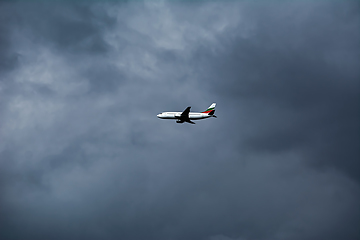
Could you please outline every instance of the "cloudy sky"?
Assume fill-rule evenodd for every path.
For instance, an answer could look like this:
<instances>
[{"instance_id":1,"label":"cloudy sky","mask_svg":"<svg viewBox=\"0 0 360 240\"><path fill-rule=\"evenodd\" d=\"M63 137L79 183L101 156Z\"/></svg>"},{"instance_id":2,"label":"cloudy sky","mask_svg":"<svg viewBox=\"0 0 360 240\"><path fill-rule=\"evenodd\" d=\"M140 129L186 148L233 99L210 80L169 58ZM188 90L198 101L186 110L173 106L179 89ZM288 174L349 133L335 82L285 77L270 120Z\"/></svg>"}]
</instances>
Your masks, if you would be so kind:
<instances>
[{"instance_id":1,"label":"cloudy sky","mask_svg":"<svg viewBox=\"0 0 360 240\"><path fill-rule=\"evenodd\" d=\"M118 239L133 240L360 240L360 165L359 161L360 131L360 5L358 1L294 1L92 1L86 2L0 1L0 239L73 240ZM196 125L176 123L172 120L157 120L156 115L163 111L181 111L190 105L193 111L203 111L213 102L217 103L216 118L198 121Z\"/></svg>"}]
</instances>

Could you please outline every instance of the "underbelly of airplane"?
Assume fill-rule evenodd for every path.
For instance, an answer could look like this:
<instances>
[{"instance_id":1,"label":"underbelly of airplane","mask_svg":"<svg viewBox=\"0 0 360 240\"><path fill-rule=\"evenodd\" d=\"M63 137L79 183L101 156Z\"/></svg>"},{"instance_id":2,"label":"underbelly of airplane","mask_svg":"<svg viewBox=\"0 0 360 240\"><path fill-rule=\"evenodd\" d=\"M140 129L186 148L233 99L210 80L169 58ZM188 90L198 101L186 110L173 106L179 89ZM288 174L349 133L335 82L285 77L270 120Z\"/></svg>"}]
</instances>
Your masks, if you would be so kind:
<instances>
[{"instance_id":1,"label":"underbelly of airplane","mask_svg":"<svg viewBox=\"0 0 360 240\"><path fill-rule=\"evenodd\" d=\"M208 115L204 116L200 115L198 116L194 115L196 116L189 116L189 119L192 120L198 120L207 118L211 117ZM167 119L180 119L180 116L168 115L166 116L162 116L158 118Z\"/></svg>"},{"instance_id":2,"label":"underbelly of airplane","mask_svg":"<svg viewBox=\"0 0 360 240\"><path fill-rule=\"evenodd\" d=\"M189 116L189 119L192 120L197 120L204 119L209 117L211 116Z\"/></svg>"}]
</instances>

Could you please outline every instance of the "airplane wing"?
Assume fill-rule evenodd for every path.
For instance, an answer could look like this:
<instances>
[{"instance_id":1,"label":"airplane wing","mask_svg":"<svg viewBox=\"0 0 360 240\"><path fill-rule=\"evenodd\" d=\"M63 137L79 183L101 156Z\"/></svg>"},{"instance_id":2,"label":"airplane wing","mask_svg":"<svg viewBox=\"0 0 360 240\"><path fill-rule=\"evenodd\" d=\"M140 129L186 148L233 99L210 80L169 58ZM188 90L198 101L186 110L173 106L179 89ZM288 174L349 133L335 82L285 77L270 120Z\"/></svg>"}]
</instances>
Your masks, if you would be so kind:
<instances>
[{"instance_id":1,"label":"airplane wing","mask_svg":"<svg viewBox=\"0 0 360 240\"><path fill-rule=\"evenodd\" d=\"M190 106L188 107L181 113L181 117L184 118L188 118L191 107Z\"/></svg>"},{"instance_id":2,"label":"airplane wing","mask_svg":"<svg viewBox=\"0 0 360 240\"><path fill-rule=\"evenodd\" d=\"M195 122L193 122L190 120L184 120L187 122L193 124L195 124Z\"/></svg>"},{"instance_id":3,"label":"airplane wing","mask_svg":"<svg viewBox=\"0 0 360 240\"><path fill-rule=\"evenodd\" d=\"M179 121L178 119L178 123L187 122L192 124L196 124L189 119L189 113L191 108L190 106L188 107L182 112Z\"/></svg>"}]
</instances>

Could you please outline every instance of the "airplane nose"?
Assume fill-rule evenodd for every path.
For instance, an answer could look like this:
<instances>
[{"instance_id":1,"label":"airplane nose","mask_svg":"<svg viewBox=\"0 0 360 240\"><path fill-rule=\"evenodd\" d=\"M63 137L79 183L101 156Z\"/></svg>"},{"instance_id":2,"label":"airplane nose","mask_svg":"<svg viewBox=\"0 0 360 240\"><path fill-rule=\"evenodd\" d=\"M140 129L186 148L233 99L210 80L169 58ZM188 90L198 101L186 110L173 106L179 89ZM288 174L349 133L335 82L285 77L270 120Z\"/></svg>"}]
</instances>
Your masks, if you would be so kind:
<instances>
[{"instance_id":1,"label":"airplane nose","mask_svg":"<svg viewBox=\"0 0 360 240\"><path fill-rule=\"evenodd\" d=\"M158 114L157 117L159 118L161 115L162 114Z\"/></svg>"}]
</instances>

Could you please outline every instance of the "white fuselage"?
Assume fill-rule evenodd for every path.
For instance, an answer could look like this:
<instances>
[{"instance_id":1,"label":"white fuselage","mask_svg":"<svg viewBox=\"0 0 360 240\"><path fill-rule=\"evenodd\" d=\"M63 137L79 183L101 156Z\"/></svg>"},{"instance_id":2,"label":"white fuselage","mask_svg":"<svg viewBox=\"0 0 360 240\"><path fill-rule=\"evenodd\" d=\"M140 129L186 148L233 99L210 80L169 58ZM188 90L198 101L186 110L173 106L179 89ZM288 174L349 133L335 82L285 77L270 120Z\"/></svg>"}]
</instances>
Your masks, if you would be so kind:
<instances>
[{"instance_id":1,"label":"white fuselage","mask_svg":"<svg viewBox=\"0 0 360 240\"><path fill-rule=\"evenodd\" d=\"M164 112L162 113L157 115L158 118L165 119L179 119L180 115L181 117L182 112ZM212 116L207 114L208 113L203 113L191 112L189 114L189 119L192 120L198 120L208 118Z\"/></svg>"}]
</instances>

